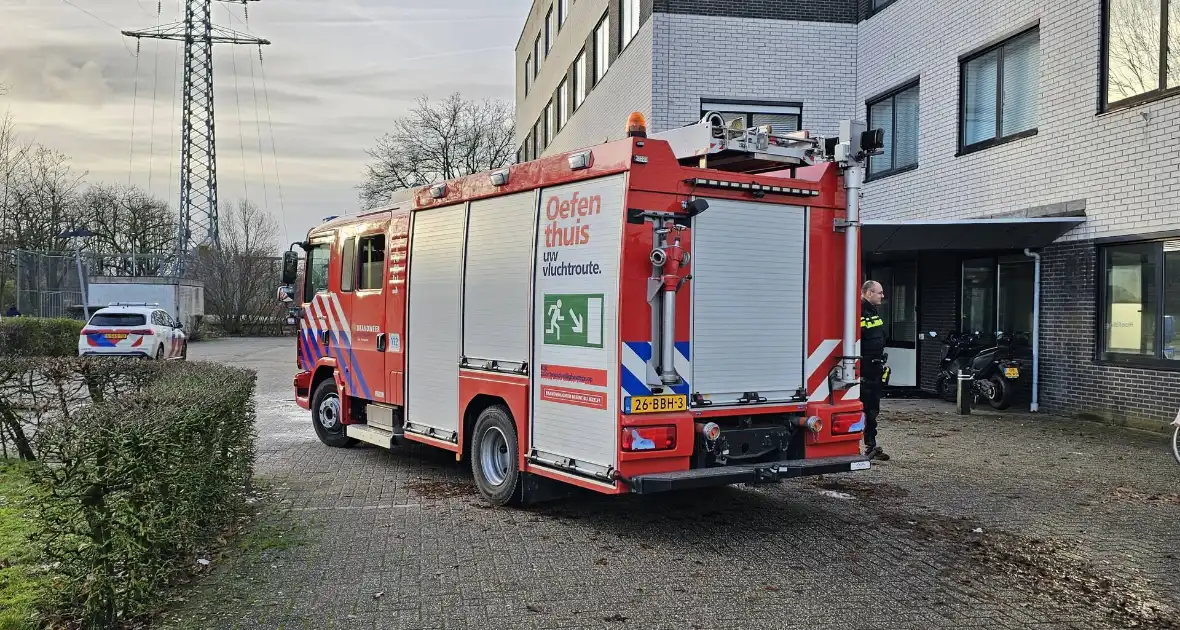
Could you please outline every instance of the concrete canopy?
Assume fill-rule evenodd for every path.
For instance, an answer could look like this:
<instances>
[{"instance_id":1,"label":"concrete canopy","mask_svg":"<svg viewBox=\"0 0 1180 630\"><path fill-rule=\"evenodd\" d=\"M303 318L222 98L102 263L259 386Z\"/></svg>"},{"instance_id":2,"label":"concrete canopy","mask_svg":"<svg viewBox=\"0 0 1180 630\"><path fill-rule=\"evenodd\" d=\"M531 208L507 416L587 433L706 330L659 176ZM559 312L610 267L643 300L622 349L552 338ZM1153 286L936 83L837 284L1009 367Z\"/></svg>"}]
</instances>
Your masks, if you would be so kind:
<instances>
[{"instance_id":1,"label":"concrete canopy","mask_svg":"<svg viewBox=\"0 0 1180 630\"><path fill-rule=\"evenodd\" d=\"M1047 246L1069 230L1085 221L1085 217L1015 217L939 220L862 220L862 250L868 252L940 251L1001 250L1009 249L1040 248Z\"/></svg>"}]
</instances>

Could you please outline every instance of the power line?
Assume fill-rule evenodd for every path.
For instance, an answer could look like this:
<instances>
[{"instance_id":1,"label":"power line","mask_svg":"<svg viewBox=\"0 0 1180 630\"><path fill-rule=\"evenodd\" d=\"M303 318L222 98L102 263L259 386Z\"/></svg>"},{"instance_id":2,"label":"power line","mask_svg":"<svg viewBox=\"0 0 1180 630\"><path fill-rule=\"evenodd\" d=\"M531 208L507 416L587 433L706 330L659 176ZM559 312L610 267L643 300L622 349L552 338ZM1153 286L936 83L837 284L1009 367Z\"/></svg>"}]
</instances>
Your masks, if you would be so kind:
<instances>
[{"instance_id":1,"label":"power line","mask_svg":"<svg viewBox=\"0 0 1180 630\"><path fill-rule=\"evenodd\" d=\"M110 27L115 29L117 31L121 30L119 27L111 23L89 11L68 0L62 0L62 2L69 6ZM126 43L121 41L121 42L129 54L133 55L129 47L127 47Z\"/></svg>"},{"instance_id":2,"label":"power line","mask_svg":"<svg viewBox=\"0 0 1180 630\"><path fill-rule=\"evenodd\" d=\"M275 144L275 137L273 129L273 122L269 100L268 85L263 58L262 47L259 46L260 73L262 77L264 92L264 96L268 120L268 126L271 138L272 152L276 182L278 190L280 209L285 234L289 235L287 224L281 178L277 156L277 150Z\"/></svg>"}]
</instances>

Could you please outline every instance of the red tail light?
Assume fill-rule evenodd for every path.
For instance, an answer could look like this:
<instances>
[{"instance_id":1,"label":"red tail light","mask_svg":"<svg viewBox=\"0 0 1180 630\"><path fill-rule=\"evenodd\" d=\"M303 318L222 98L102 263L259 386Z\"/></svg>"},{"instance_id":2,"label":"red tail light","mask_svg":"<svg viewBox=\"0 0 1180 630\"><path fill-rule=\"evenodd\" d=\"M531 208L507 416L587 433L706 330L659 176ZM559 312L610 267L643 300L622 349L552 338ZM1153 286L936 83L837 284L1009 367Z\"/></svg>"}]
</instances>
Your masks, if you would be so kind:
<instances>
[{"instance_id":1,"label":"red tail light","mask_svg":"<svg viewBox=\"0 0 1180 630\"><path fill-rule=\"evenodd\" d=\"M149 329L145 329L141 330L134 330L129 333L135 335L139 335L148 336L153 334L153 331Z\"/></svg>"},{"instance_id":2,"label":"red tail light","mask_svg":"<svg viewBox=\"0 0 1180 630\"><path fill-rule=\"evenodd\" d=\"M622 431L622 450L630 452L669 450L674 449L676 445L676 427L670 425L662 426L632 427L624 427Z\"/></svg>"},{"instance_id":3,"label":"red tail light","mask_svg":"<svg viewBox=\"0 0 1180 630\"><path fill-rule=\"evenodd\" d=\"M856 413L850 413L836 414L833 418L831 432L833 434L848 434L852 433L863 432L865 427L865 414L858 412Z\"/></svg>"}]
</instances>

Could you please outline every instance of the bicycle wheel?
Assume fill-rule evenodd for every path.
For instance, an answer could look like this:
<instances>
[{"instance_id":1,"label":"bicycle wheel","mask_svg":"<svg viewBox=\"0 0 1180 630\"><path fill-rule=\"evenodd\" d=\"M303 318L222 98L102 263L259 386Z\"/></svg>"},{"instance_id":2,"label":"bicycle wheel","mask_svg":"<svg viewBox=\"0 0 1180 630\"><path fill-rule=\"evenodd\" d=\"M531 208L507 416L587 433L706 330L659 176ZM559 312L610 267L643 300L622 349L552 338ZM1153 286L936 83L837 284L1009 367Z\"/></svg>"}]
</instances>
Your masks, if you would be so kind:
<instances>
[{"instance_id":1,"label":"bicycle wheel","mask_svg":"<svg viewBox=\"0 0 1180 630\"><path fill-rule=\"evenodd\" d=\"M1180 462L1180 425L1177 425L1174 431L1172 442L1172 448L1174 456L1179 464Z\"/></svg>"}]
</instances>

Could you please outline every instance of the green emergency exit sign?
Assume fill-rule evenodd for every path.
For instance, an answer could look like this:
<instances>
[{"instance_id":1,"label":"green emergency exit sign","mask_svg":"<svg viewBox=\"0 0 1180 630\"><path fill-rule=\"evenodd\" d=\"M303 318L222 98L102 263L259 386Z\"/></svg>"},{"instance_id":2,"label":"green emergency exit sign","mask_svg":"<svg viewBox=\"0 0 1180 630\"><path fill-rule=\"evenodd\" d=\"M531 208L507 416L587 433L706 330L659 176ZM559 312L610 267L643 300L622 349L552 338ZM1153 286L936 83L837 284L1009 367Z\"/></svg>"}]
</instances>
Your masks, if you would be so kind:
<instances>
[{"instance_id":1,"label":"green emergency exit sign","mask_svg":"<svg viewBox=\"0 0 1180 630\"><path fill-rule=\"evenodd\" d=\"M603 348L604 294L545 294L543 318L544 344L549 345L594 348Z\"/></svg>"}]
</instances>

